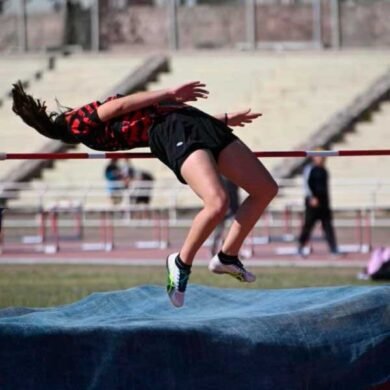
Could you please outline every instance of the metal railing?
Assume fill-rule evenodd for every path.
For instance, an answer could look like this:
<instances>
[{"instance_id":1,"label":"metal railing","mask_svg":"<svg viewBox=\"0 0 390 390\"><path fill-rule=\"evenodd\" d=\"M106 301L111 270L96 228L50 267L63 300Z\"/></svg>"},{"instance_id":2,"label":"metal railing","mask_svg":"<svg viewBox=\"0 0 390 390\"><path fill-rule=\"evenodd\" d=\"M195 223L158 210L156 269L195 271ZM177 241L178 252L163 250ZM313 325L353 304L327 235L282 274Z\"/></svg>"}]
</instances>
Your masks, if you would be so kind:
<instances>
[{"instance_id":1,"label":"metal railing","mask_svg":"<svg viewBox=\"0 0 390 390\"><path fill-rule=\"evenodd\" d=\"M170 208L180 209L182 207L199 207L200 203L188 186L183 186L173 179L159 180L154 182L137 180L133 185L125 189L122 181L106 183L102 181L85 184L78 183L66 184L19 182L15 183L0 182L0 202L7 203L12 207L22 208L34 206L38 208L49 207L56 203L78 204L84 207L100 205L104 207L108 205L110 188L116 188L115 192L122 198L122 206L131 205L133 198L144 196L151 196L152 202ZM365 178L365 179L337 178L331 180L331 194L336 201L340 195L349 197L348 205L374 210L378 209L385 210L390 209L390 179ZM280 210L280 204L300 208L303 204L303 185L301 177L294 179L283 179L277 180L280 188L279 195L270 206L271 209ZM186 197L192 201L184 206L180 205L179 197ZM343 209L345 205L334 203L335 208ZM24 201L15 202L20 195ZM357 198L355 204L353 198ZM384 202L379 200L385 198ZM344 209L348 209L347 204Z\"/></svg>"},{"instance_id":2,"label":"metal railing","mask_svg":"<svg viewBox=\"0 0 390 390\"><path fill-rule=\"evenodd\" d=\"M201 204L193 198L195 203L180 206L180 197L191 195L190 188L169 180L152 183L148 181L137 183L144 188L126 188L118 190L124 200L119 204L110 204L109 194L103 182L84 185L59 185L20 183L0 183L7 188L2 195L10 198L22 194L23 202L10 201L6 210L3 232L18 231L33 229L36 233L32 236L23 235L20 240L26 244L34 245L37 251L58 252L64 239L62 231L71 231L73 239L79 242L82 249L111 250L116 246L117 240L114 232L123 229L149 229L148 240L135 240L128 244L140 248L163 248L174 245L175 235L172 230L191 226L192 218L187 214L196 212ZM334 207L337 227L355 230L355 241L358 248L367 251L372 242L372 229L376 227L386 228L390 227L390 180L377 180L369 179L336 179L332 181L333 195L340 193L350 196L355 193L361 193L363 188L369 202L338 206ZM248 239L253 252L256 245L277 241L290 242L295 240L295 234L301 225L303 213L303 193L301 179L287 179L278 181L281 189L277 198L271 204L257 224L255 233ZM154 199L150 205L133 203L134 197L151 195ZM87 229L95 229L94 242L85 242L83 233ZM380 205L374 200L385 194L389 203Z\"/></svg>"}]
</instances>

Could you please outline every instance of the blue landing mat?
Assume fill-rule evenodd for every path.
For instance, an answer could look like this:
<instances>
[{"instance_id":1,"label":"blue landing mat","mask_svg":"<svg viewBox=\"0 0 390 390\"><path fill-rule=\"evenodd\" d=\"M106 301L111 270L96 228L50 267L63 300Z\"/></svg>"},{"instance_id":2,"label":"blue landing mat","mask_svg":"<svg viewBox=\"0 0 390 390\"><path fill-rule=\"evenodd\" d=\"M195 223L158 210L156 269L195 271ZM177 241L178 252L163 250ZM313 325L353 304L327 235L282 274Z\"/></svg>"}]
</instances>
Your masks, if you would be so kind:
<instances>
[{"instance_id":1,"label":"blue landing mat","mask_svg":"<svg viewBox=\"0 0 390 390\"><path fill-rule=\"evenodd\" d=\"M0 390L123 389L167 389L171 390L228 389L284 390L307 389L339 389L352 390L367 389L390 380L390 287L345 287L278 290L253 290L219 289L192 285L188 289L186 307L177 310L169 304L163 287L145 286L118 292L97 293L71 305L46 309L27 309L21 308L0 310Z\"/></svg>"}]
</instances>

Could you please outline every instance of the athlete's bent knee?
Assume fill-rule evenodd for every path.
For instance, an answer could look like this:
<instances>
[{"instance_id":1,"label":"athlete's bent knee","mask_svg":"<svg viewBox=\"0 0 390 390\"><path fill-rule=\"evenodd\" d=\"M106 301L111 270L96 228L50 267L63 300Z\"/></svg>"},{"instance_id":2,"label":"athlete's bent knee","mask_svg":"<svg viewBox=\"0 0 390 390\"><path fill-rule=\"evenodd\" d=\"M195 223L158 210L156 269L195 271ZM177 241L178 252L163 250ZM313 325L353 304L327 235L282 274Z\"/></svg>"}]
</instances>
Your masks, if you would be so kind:
<instances>
[{"instance_id":1,"label":"athlete's bent knee","mask_svg":"<svg viewBox=\"0 0 390 390\"><path fill-rule=\"evenodd\" d=\"M271 198L271 200L277 196L279 190L279 186L276 181L272 178L269 185L269 194Z\"/></svg>"},{"instance_id":2,"label":"athlete's bent knee","mask_svg":"<svg viewBox=\"0 0 390 390\"><path fill-rule=\"evenodd\" d=\"M267 201L265 202L270 202L277 195L279 188L278 184L276 182L272 177L268 180L262 185L257 185L257 186L253 188L253 190L249 192L250 194L251 195L257 198L262 202Z\"/></svg>"},{"instance_id":3,"label":"athlete's bent knee","mask_svg":"<svg viewBox=\"0 0 390 390\"><path fill-rule=\"evenodd\" d=\"M207 209L209 213L211 218L220 220L224 217L228 209L229 205L229 200L227 194L223 192L216 194L212 197L211 197L206 201L205 202L205 209Z\"/></svg>"},{"instance_id":4,"label":"athlete's bent knee","mask_svg":"<svg viewBox=\"0 0 390 390\"><path fill-rule=\"evenodd\" d=\"M263 190L262 199L268 204L275 198L278 192L279 188L278 184L272 179L270 182L269 181Z\"/></svg>"}]
</instances>

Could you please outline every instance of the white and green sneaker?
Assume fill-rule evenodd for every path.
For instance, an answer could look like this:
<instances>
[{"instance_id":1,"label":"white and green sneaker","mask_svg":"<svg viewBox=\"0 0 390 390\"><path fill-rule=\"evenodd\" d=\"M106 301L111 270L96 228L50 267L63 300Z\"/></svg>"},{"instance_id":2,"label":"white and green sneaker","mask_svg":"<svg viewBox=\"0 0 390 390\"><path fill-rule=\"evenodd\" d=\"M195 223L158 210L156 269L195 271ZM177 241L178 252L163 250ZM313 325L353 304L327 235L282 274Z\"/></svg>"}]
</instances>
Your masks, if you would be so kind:
<instances>
[{"instance_id":1,"label":"white and green sneaker","mask_svg":"<svg viewBox=\"0 0 390 390\"><path fill-rule=\"evenodd\" d=\"M211 272L218 274L228 274L240 281L250 283L256 281L256 276L250 272L246 270L240 260L238 259L232 263L228 264L225 264L220 261L218 254L211 259L208 267Z\"/></svg>"},{"instance_id":2,"label":"white and green sneaker","mask_svg":"<svg viewBox=\"0 0 390 390\"><path fill-rule=\"evenodd\" d=\"M170 299L172 303L175 307L179 307L183 306L184 302L184 297L187 284L191 271L184 270L179 268L176 264L176 258L179 253L175 253L168 256L166 261L166 265L168 277L167 284L167 292Z\"/></svg>"}]
</instances>

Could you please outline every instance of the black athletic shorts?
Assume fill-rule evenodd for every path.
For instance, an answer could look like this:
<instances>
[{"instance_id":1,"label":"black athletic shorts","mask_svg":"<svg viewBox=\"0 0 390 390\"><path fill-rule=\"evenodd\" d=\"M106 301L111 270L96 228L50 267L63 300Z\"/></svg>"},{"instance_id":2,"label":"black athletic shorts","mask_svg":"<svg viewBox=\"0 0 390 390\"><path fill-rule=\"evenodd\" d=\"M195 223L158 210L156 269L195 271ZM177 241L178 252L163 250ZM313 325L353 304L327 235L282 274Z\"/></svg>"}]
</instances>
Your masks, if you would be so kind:
<instances>
[{"instance_id":1,"label":"black athletic shorts","mask_svg":"<svg viewBox=\"0 0 390 390\"><path fill-rule=\"evenodd\" d=\"M172 112L157 120L149 131L149 142L150 148L153 154L173 171L181 183L186 183L180 172L182 164L189 155L196 150L201 149L209 150L217 162L220 153L223 149L237 138L232 132L232 130L217 119L193 107L188 107Z\"/></svg>"}]
</instances>

